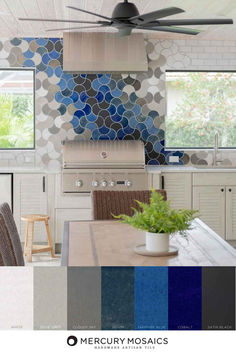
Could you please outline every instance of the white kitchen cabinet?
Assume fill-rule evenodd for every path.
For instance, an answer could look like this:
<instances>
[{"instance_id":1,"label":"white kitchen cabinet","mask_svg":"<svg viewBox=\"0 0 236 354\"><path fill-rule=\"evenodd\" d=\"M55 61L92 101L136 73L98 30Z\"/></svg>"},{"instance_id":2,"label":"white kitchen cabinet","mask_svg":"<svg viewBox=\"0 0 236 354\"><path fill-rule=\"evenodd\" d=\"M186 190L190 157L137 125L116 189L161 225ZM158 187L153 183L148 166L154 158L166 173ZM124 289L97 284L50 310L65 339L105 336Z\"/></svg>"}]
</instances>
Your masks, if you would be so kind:
<instances>
[{"instance_id":1,"label":"white kitchen cabinet","mask_svg":"<svg viewBox=\"0 0 236 354\"><path fill-rule=\"evenodd\" d=\"M62 178L61 174L56 174L55 179L55 217L54 221L55 239L55 243L62 243L62 239L64 228L64 221L81 220L91 220L92 218L91 196L89 193L81 194L75 193L70 194L62 193L61 182L62 184L61 178Z\"/></svg>"},{"instance_id":2,"label":"white kitchen cabinet","mask_svg":"<svg viewBox=\"0 0 236 354\"><path fill-rule=\"evenodd\" d=\"M161 173L161 188L165 189L167 193L167 198L171 203L171 207L176 209L187 208L192 209L192 177L191 173L174 173L171 172L167 173Z\"/></svg>"},{"instance_id":3,"label":"white kitchen cabinet","mask_svg":"<svg viewBox=\"0 0 236 354\"><path fill-rule=\"evenodd\" d=\"M236 240L236 176L235 172L218 172L212 173L193 173L193 208L199 209L200 213L200 219L202 220L222 237L227 240Z\"/></svg>"},{"instance_id":4,"label":"white kitchen cabinet","mask_svg":"<svg viewBox=\"0 0 236 354\"><path fill-rule=\"evenodd\" d=\"M193 186L193 209L199 210L199 218L204 222L218 234L225 239L225 186Z\"/></svg>"},{"instance_id":5,"label":"white kitchen cabinet","mask_svg":"<svg viewBox=\"0 0 236 354\"><path fill-rule=\"evenodd\" d=\"M226 240L236 240L236 186L227 186L226 189L226 226L227 224L226 231Z\"/></svg>"},{"instance_id":6,"label":"white kitchen cabinet","mask_svg":"<svg viewBox=\"0 0 236 354\"><path fill-rule=\"evenodd\" d=\"M21 221L21 216L25 214L48 214L48 176L40 173L41 174L14 174L14 203L13 207L15 220L17 225L21 240L23 242L25 238L25 222ZM44 223L35 223L35 241L42 242L47 242L45 227Z\"/></svg>"},{"instance_id":7,"label":"white kitchen cabinet","mask_svg":"<svg viewBox=\"0 0 236 354\"><path fill-rule=\"evenodd\" d=\"M92 218L92 214L91 209L70 209L66 208L68 209L56 209L55 216L55 242L58 243L62 243L64 227L64 223L65 221L69 221L78 220L78 221L83 220L91 220Z\"/></svg>"}]
</instances>

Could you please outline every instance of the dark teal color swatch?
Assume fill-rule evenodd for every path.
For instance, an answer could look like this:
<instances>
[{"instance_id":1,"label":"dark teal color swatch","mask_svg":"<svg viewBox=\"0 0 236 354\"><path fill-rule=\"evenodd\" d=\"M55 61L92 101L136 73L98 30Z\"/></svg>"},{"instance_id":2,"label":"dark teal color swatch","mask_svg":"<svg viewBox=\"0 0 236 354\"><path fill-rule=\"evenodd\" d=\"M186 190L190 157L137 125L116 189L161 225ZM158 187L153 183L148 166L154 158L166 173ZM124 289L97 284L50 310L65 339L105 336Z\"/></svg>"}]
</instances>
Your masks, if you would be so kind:
<instances>
[{"instance_id":1,"label":"dark teal color swatch","mask_svg":"<svg viewBox=\"0 0 236 354\"><path fill-rule=\"evenodd\" d=\"M130 330L134 329L134 267L102 267L102 330Z\"/></svg>"},{"instance_id":2,"label":"dark teal color swatch","mask_svg":"<svg viewBox=\"0 0 236 354\"><path fill-rule=\"evenodd\" d=\"M168 267L135 267L135 330L168 330Z\"/></svg>"},{"instance_id":3,"label":"dark teal color swatch","mask_svg":"<svg viewBox=\"0 0 236 354\"><path fill-rule=\"evenodd\" d=\"M202 290L202 267L170 267L168 270L168 307L169 311L168 318L168 326L170 330L200 330L202 326L201 324L202 312L202 298L201 294Z\"/></svg>"}]
</instances>

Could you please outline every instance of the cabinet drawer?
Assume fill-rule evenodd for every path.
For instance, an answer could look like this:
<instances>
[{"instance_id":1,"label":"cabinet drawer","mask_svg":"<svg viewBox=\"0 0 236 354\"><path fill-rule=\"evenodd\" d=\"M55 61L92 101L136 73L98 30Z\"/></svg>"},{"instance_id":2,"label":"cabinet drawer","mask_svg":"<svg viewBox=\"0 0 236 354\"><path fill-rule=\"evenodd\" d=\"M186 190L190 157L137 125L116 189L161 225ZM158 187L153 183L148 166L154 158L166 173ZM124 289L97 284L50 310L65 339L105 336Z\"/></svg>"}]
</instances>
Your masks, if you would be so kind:
<instances>
[{"instance_id":1,"label":"cabinet drawer","mask_svg":"<svg viewBox=\"0 0 236 354\"><path fill-rule=\"evenodd\" d=\"M193 173L193 185L196 186L202 186L207 185L211 186L228 185L232 185L230 186L236 185L236 173L232 172L220 172L216 173L212 172L204 172L200 173Z\"/></svg>"},{"instance_id":2,"label":"cabinet drawer","mask_svg":"<svg viewBox=\"0 0 236 354\"><path fill-rule=\"evenodd\" d=\"M83 208L87 209L91 208L91 197L88 193L87 195L79 194L70 195L64 194L61 193L61 175L57 174L56 177L55 198L55 208L70 208L70 209L74 208L78 209Z\"/></svg>"},{"instance_id":3,"label":"cabinet drawer","mask_svg":"<svg viewBox=\"0 0 236 354\"><path fill-rule=\"evenodd\" d=\"M55 242L57 243L61 243L62 241L63 234L64 228L64 222L66 221L81 220L91 220L92 218L92 213L91 209L56 209L55 216Z\"/></svg>"}]
</instances>

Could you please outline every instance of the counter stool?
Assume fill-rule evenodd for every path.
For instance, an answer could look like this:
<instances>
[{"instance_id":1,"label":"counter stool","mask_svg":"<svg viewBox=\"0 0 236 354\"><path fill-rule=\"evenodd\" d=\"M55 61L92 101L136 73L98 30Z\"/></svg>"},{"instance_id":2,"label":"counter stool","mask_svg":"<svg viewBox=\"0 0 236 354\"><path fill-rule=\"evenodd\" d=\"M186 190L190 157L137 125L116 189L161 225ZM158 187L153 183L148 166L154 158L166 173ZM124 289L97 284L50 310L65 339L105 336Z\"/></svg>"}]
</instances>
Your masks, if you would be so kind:
<instances>
[{"instance_id":1,"label":"counter stool","mask_svg":"<svg viewBox=\"0 0 236 354\"><path fill-rule=\"evenodd\" d=\"M53 248L53 244L50 232L48 221L50 217L47 215L35 214L32 214L28 215L22 215L21 220L26 222L25 244L24 247L24 254L27 258L27 262L32 262L32 254L40 253L45 252L51 252L51 257L55 259L55 256ZM33 244L34 238L34 223L37 222L44 222L45 224L48 241L48 245L44 246L42 245L35 245Z\"/></svg>"}]
</instances>

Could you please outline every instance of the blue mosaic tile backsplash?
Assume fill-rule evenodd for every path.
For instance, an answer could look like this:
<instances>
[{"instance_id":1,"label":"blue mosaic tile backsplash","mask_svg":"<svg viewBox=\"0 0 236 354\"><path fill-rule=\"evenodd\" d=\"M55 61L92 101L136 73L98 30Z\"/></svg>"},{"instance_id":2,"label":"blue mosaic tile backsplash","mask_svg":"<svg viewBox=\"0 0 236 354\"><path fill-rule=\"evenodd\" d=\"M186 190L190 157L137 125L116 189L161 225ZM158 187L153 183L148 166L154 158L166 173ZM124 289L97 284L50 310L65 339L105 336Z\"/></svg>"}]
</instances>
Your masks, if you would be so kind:
<instances>
[{"instance_id":1,"label":"blue mosaic tile backsplash","mask_svg":"<svg viewBox=\"0 0 236 354\"><path fill-rule=\"evenodd\" d=\"M125 74L74 74L63 72L62 68L63 62L63 40L58 38L16 38L1 45L0 49L7 51L8 56L4 59L10 67L34 67L36 71L36 143L38 158L45 166L54 161L54 166L61 164L61 140L68 139L98 140L102 139L119 140L126 139L141 140L145 143L146 163L150 165L168 164L168 156L175 155L180 157L180 164L187 164L190 157L182 152L175 151L171 152L164 149L164 117L163 108L165 104L164 96L165 92L163 75L166 61L165 56L157 52L153 41L146 40L146 46L149 63L149 68L148 72L129 75Z\"/></svg>"}]
</instances>

